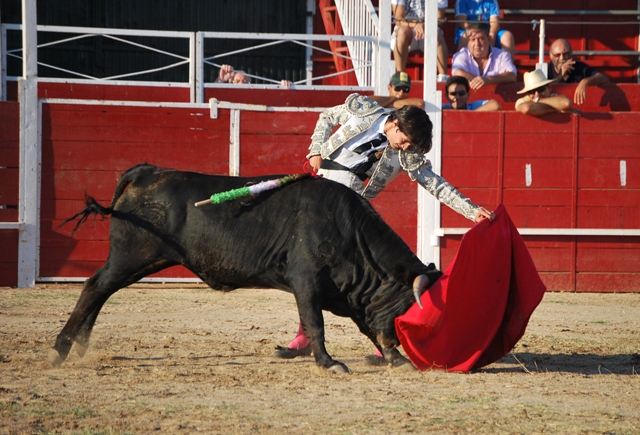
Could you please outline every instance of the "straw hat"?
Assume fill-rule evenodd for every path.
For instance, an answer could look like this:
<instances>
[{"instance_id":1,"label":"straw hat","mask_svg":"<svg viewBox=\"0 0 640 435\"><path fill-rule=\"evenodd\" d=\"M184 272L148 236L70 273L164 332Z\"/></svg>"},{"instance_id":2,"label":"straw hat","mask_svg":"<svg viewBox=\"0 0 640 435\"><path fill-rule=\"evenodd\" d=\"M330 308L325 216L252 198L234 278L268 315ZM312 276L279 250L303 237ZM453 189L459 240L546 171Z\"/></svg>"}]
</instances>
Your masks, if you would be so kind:
<instances>
[{"instance_id":1,"label":"straw hat","mask_svg":"<svg viewBox=\"0 0 640 435\"><path fill-rule=\"evenodd\" d=\"M532 72L524 72L524 88L516 93L518 94L522 94L546 85L555 81L552 79L547 79L542 71L537 69Z\"/></svg>"}]
</instances>

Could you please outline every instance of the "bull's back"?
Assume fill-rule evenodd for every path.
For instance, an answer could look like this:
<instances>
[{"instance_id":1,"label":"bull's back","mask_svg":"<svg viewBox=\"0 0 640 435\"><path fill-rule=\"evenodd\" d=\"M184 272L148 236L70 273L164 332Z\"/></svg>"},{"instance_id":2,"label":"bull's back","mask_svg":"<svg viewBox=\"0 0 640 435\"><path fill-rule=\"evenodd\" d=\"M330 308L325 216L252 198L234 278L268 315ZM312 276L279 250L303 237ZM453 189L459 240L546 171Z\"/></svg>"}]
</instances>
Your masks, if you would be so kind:
<instances>
[{"instance_id":1,"label":"bull's back","mask_svg":"<svg viewBox=\"0 0 640 435\"><path fill-rule=\"evenodd\" d=\"M304 258L305 267L326 267L352 269L356 263L363 270L368 262L375 262L377 267L390 270L400 261L412 269L424 267L406 245L379 216L367 201L343 185L321 178L307 178L252 196L240 198L222 203L195 207L195 203L213 195L282 176L240 177L215 176L199 173L163 170L134 179L116 204L111 228L117 239L130 238L176 263L184 265L202 277L216 280L225 286L266 286L284 288L283 276L298 258Z\"/></svg>"}]
</instances>

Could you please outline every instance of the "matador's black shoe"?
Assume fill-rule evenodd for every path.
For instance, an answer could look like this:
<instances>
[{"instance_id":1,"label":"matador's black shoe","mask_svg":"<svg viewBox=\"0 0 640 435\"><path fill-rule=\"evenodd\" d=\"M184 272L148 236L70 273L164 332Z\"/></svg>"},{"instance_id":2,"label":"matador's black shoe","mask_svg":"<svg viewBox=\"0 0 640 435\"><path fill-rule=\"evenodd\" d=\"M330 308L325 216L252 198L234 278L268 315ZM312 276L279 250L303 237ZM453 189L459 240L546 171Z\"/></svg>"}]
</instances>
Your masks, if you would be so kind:
<instances>
[{"instance_id":1,"label":"matador's black shoe","mask_svg":"<svg viewBox=\"0 0 640 435\"><path fill-rule=\"evenodd\" d=\"M305 346L307 347L296 349L289 348L287 347L277 346L274 355L276 357L286 359L290 359L295 358L299 356L310 356L312 352L310 345Z\"/></svg>"}]
</instances>

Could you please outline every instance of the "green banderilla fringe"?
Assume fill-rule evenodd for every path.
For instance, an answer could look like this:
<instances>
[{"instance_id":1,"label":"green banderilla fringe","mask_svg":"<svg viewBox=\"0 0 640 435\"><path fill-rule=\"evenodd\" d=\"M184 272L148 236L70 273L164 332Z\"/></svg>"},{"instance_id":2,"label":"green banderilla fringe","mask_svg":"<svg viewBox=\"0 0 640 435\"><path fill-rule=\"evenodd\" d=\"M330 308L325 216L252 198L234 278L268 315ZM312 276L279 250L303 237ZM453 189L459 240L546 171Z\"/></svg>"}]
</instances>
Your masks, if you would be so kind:
<instances>
[{"instance_id":1,"label":"green banderilla fringe","mask_svg":"<svg viewBox=\"0 0 640 435\"><path fill-rule=\"evenodd\" d=\"M210 197L210 202L213 204L220 204L224 202L233 200L264 191L274 189L290 182L296 181L310 176L310 174L294 174L283 177L279 179L264 181L254 185L230 190L228 191L215 194Z\"/></svg>"}]
</instances>

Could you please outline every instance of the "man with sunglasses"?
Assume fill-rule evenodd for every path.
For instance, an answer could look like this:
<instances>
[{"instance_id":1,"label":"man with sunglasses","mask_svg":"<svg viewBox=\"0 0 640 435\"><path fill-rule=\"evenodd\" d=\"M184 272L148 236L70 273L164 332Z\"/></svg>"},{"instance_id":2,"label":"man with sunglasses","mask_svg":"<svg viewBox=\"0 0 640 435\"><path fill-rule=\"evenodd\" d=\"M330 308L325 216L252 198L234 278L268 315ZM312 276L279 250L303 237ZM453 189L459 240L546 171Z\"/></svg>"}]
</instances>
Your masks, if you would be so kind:
<instances>
[{"instance_id":1,"label":"man with sunglasses","mask_svg":"<svg viewBox=\"0 0 640 435\"><path fill-rule=\"evenodd\" d=\"M519 112L531 116L540 116L551 113L566 112L572 112L572 100L563 95L555 94L550 94L549 84L555 81L554 79L547 79L542 71L538 69L532 72L528 72L524 74L524 88L516 93L521 94L525 94L525 96L517 100L515 104L515 109Z\"/></svg>"},{"instance_id":2,"label":"man with sunglasses","mask_svg":"<svg viewBox=\"0 0 640 435\"><path fill-rule=\"evenodd\" d=\"M466 78L459 76L452 76L447 81L445 87L447 100L449 101L449 104L444 104L441 109L468 110L481 112L482 111L496 111L502 109L500 104L496 99L484 100L480 100L472 102L468 102L470 88L468 80Z\"/></svg>"},{"instance_id":3,"label":"man with sunglasses","mask_svg":"<svg viewBox=\"0 0 640 435\"><path fill-rule=\"evenodd\" d=\"M320 116L311 139L308 157L312 171L329 179L345 185L367 199L372 200L402 172L406 172L410 179L417 182L438 200L466 218L475 222L496 217L494 213L474 204L440 176L432 171L432 166L426 155L431 148L433 124L424 110L416 106L406 105L397 110L386 109L366 96L351 94L344 104L326 109ZM279 346L274 356L287 359L311 355L311 348L300 324L296 337L285 347ZM387 364L382 355L374 354L367 357L365 361L370 365L382 365Z\"/></svg>"},{"instance_id":4,"label":"man with sunglasses","mask_svg":"<svg viewBox=\"0 0 640 435\"><path fill-rule=\"evenodd\" d=\"M558 39L551 44L549 52L550 58L547 71L547 77L559 83L578 83L574 95L574 104L583 104L586 98L586 90L587 86L598 86L610 83L608 76L597 71L585 63L574 59L571 45L566 39Z\"/></svg>"},{"instance_id":5,"label":"man with sunglasses","mask_svg":"<svg viewBox=\"0 0 640 435\"><path fill-rule=\"evenodd\" d=\"M388 85L388 90L389 96L371 96L370 99L374 100L383 107L388 108L399 109L406 105L410 105L422 108L424 108L424 101L419 98L409 98L408 95L411 89L411 80L409 76L406 72L395 72L392 76Z\"/></svg>"}]
</instances>

